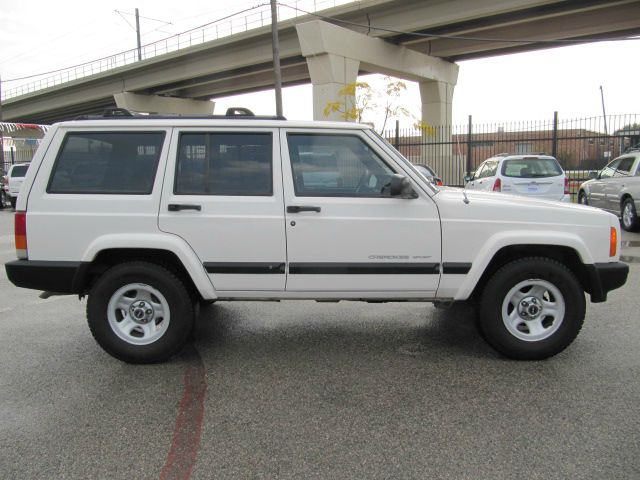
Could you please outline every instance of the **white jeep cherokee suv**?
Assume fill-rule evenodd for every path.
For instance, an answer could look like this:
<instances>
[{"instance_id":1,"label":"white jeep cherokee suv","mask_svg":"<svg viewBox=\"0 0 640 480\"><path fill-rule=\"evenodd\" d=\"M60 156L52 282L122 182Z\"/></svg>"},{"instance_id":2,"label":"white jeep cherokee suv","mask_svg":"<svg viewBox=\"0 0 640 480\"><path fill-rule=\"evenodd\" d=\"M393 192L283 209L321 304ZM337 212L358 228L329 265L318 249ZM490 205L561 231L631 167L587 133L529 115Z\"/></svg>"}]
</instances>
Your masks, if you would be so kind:
<instances>
[{"instance_id":1,"label":"white jeep cherokee suv","mask_svg":"<svg viewBox=\"0 0 640 480\"><path fill-rule=\"evenodd\" d=\"M564 350L580 331L585 315L585 291L594 303L606 301L607 292L625 283L629 267L619 261L619 225L616 216L590 207L456 189L438 189L370 127L348 123L291 122L280 119L223 116L203 119L126 116L63 122L49 129L25 178L15 216L15 237L18 260L5 264L8 277L16 286L86 296L88 325L98 343L113 356L128 362L153 362L165 360L181 349L193 327L195 303L223 300L288 299L451 302L477 299L479 327L486 340L500 353L515 359L543 359Z\"/></svg>"}]
</instances>

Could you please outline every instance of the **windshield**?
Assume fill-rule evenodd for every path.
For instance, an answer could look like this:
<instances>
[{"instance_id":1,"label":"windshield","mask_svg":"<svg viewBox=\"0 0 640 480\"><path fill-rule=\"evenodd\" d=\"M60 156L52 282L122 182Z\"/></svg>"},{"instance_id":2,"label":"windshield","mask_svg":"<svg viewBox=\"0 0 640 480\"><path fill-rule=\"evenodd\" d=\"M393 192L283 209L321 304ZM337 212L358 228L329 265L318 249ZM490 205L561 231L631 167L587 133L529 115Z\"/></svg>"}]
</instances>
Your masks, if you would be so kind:
<instances>
[{"instance_id":1,"label":"windshield","mask_svg":"<svg viewBox=\"0 0 640 480\"><path fill-rule=\"evenodd\" d=\"M409 166L423 176L425 175L414 165L388 141L383 137L379 133L372 129L368 129L367 132L370 132L395 154L395 156ZM428 180L426 184L436 192L440 191L430 182Z\"/></svg>"},{"instance_id":2,"label":"windshield","mask_svg":"<svg viewBox=\"0 0 640 480\"><path fill-rule=\"evenodd\" d=\"M24 177L26 174L29 165L17 165L19 166L14 166L12 170L11 171L10 176L11 178L18 177Z\"/></svg>"},{"instance_id":3,"label":"windshield","mask_svg":"<svg viewBox=\"0 0 640 480\"><path fill-rule=\"evenodd\" d=\"M562 169L555 158L524 158L522 159L512 159L504 161L502 167L502 175L506 177L535 178L559 176L563 174Z\"/></svg>"}]
</instances>

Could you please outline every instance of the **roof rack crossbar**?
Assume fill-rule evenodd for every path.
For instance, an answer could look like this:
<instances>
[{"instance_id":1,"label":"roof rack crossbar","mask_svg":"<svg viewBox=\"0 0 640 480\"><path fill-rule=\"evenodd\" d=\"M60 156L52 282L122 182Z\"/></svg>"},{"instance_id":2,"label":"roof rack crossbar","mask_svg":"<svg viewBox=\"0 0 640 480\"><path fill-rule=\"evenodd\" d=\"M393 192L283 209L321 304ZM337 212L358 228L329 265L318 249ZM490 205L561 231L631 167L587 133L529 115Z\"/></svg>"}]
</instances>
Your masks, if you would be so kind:
<instances>
[{"instance_id":1,"label":"roof rack crossbar","mask_svg":"<svg viewBox=\"0 0 640 480\"><path fill-rule=\"evenodd\" d=\"M262 120L286 120L285 116L270 116L256 115L249 109L242 107L232 107L227 109L225 115L166 115L144 114L133 113L126 109L122 108L108 108L100 115L83 115L75 118L75 120L87 120L112 119L129 119L133 120L156 119L225 119L252 120L250 119Z\"/></svg>"}]
</instances>

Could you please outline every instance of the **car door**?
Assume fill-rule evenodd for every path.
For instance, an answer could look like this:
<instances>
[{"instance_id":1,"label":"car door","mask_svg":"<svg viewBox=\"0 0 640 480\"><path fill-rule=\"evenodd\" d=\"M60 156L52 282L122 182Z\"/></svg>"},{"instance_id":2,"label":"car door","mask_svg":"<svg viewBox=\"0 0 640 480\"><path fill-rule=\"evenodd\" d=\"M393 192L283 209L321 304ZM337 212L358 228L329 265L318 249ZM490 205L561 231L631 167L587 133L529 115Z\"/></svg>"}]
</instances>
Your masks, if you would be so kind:
<instances>
[{"instance_id":1,"label":"car door","mask_svg":"<svg viewBox=\"0 0 640 480\"><path fill-rule=\"evenodd\" d=\"M616 159L611 162L603 169L599 173L597 177L589 186L589 192L588 203L592 206L605 209L607 207L606 202L605 189L607 184L613 176L620 161L620 159Z\"/></svg>"},{"instance_id":2,"label":"car door","mask_svg":"<svg viewBox=\"0 0 640 480\"><path fill-rule=\"evenodd\" d=\"M486 160L475 171L473 176L470 181L466 184L466 188L474 190L478 190L482 188L483 183L482 179L485 172L486 166Z\"/></svg>"},{"instance_id":3,"label":"car door","mask_svg":"<svg viewBox=\"0 0 640 480\"><path fill-rule=\"evenodd\" d=\"M286 291L291 292L323 292L327 297L356 298L388 297L413 298L434 297L438 285L441 255L440 224L437 207L426 191L414 183L417 198L390 197L388 186L391 176L396 173L406 175L410 168L404 169L372 138L362 130L283 129L280 136L283 149L283 167L288 265Z\"/></svg>"},{"instance_id":4,"label":"car door","mask_svg":"<svg viewBox=\"0 0 640 480\"><path fill-rule=\"evenodd\" d=\"M215 288L222 297L233 291L283 291L285 284L286 242L285 237L279 137L275 128L180 128L175 130L172 140L159 215L160 230L180 236L193 248L210 277Z\"/></svg>"},{"instance_id":5,"label":"car door","mask_svg":"<svg viewBox=\"0 0 640 480\"><path fill-rule=\"evenodd\" d=\"M605 184L604 193L605 195L606 209L611 212L617 214L621 214L620 193L628 179L630 175L631 169L635 160L633 156L628 157L621 157L613 175Z\"/></svg>"}]
</instances>

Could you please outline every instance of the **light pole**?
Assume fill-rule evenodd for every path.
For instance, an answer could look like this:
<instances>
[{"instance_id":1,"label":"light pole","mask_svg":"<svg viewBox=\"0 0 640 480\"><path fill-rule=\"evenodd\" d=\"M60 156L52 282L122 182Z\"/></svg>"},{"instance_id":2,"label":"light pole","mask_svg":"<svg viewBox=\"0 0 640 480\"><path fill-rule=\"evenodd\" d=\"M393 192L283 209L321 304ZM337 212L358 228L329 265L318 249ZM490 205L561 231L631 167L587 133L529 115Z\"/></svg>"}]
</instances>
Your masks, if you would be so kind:
<instances>
[{"instance_id":1,"label":"light pole","mask_svg":"<svg viewBox=\"0 0 640 480\"><path fill-rule=\"evenodd\" d=\"M603 87L600 85L601 100L602 104L602 108L604 124L605 134L608 136L607 120L606 115L605 108L605 104L603 91Z\"/></svg>"},{"instance_id":2,"label":"light pole","mask_svg":"<svg viewBox=\"0 0 640 480\"><path fill-rule=\"evenodd\" d=\"M277 0L271 0L271 13L272 35L273 61L276 105L276 114L279 118L283 116L282 99L282 84L280 64L278 30L277 25L278 21L277 16Z\"/></svg>"},{"instance_id":3,"label":"light pole","mask_svg":"<svg viewBox=\"0 0 640 480\"><path fill-rule=\"evenodd\" d=\"M142 57L141 50L141 40L140 27L139 12L138 8L135 8L136 27L137 39L138 61L141 61Z\"/></svg>"}]
</instances>

